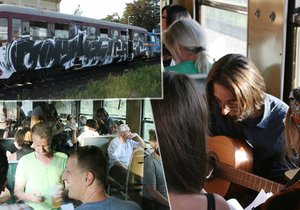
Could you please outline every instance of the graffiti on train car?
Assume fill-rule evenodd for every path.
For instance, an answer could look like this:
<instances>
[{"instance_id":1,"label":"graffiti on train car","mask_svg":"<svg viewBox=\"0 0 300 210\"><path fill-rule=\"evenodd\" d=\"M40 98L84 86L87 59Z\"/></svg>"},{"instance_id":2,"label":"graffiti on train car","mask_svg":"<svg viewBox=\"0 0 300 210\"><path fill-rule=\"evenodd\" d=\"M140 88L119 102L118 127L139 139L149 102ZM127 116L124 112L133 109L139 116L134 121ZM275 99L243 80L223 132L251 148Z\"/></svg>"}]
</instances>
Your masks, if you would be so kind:
<instances>
[{"instance_id":1,"label":"graffiti on train car","mask_svg":"<svg viewBox=\"0 0 300 210\"><path fill-rule=\"evenodd\" d=\"M84 67L100 65L124 61L128 59L132 59L136 56L146 51L145 43L140 39L133 40L133 42L129 42L132 46L132 53L128 58L128 45L127 40L118 39L118 41L108 37L99 37L95 40L88 40L86 31L77 30L76 36L69 40L63 40L52 38L44 40L33 41L29 39L25 39L15 40L10 43L8 43L0 48L0 78L7 78L14 72L25 70L33 70L58 67L62 66L66 69L73 67L78 62Z\"/></svg>"}]
</instances>

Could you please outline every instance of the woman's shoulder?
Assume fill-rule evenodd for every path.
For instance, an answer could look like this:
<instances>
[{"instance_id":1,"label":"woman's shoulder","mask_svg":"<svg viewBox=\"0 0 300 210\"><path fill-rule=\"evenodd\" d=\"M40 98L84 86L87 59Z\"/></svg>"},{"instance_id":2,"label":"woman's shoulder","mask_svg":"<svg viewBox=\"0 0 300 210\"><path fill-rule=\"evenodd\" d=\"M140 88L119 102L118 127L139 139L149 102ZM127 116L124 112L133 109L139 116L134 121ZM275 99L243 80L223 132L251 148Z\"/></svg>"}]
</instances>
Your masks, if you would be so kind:
<instances>
[{"instance_id":1,"label":"woman's shoulder","mask_svg":"<svg viewBox=\"0 0 300 210\"><path fill-rule=\"evenodd\" d=\"M213 195L215 199L216 210L230 210L230 208L228 204L224 198L218 194L214 193L213 194Z\"/></svg>"},{"instance_id":2,"label":"woman's shoulder","mask_svg":"<svg viewBox=\"0 0 300 210\"><path fill-rule=\"evenodd\" d=\"M184 61L180 63L173 66L171 66L165 67L165 70L168 71L174 71L180 73L189 74L193 74L198 73L198 71L195 65L195 62L193 61Z\"/></svg>"}]
</instances>

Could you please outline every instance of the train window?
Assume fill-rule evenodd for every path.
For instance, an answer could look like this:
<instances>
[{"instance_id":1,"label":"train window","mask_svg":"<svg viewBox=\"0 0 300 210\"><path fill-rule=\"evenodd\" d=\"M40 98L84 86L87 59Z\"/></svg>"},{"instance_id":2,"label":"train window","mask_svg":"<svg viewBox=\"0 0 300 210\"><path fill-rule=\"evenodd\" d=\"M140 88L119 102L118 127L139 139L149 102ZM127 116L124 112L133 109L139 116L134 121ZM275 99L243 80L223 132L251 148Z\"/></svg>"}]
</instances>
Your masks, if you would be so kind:
<instances>
[{"instance_id":1,"label":"train window","mask_svg":"<svg viewBox=\"0 0 300 210\"><path fill-rule=\"evenodd\" d=\"M139 34L138 33L134 33L134 38L133 39L134 41L138 41L138 38Z\"/></svg>"},{"instance_id":2,"label":"train window","mask_svg":"<svg viewBox=\"0 0 300 210\"><path fill-rule=\"evenodd\" d=\"M94 27L87 26L87 39L90 40L95 40L96 38L96 28Z\"/></svg>"},{"instance_id":3,"label":"train window","mask_svg":"<svg viewBox=\"0 0 300 210\"><path fill-rule=\"evenodd\" d=\"M107 38L108 36L108 29L106 29L100 28L100 37L103 38Z\"/></svg>"},{"instance_id":4,"label":"train window","mask_svg":"<svg viewBox=\"0 0 300 210\"><path fill-rule=\"evenodd\" d=\"M121 39L127 41L128 35L127 37L127 32L125 31L121 31Z\"/></svg>"},{"instance_id":5,"label":"train window","mask_svg":"<svg viewBox=\"0 0 300 210\"><path fill-rule=\"evenodd\" d=\"M69 39L69 25L67 24L61 24L55 23L55 37L59 39Z\"/></svg>"},{"instance_id":6,"label":"train window","mask_svg":"<svg viewBox=\"0 0 300 210\"><path fill-rule=\"evenodd\" d=\"M142 125L143 131L142 130L143 135L143 139L146 141L150 140L149 139L149 129L155 129L154 123L153 122L153 118L151 104L149 99L147 99L143 101Z\"/></svg>"},{"instance_id":7,"label":"train window","mask_svg":"<svg viewBox=\"0 0 300 210\"><path fill-rule=\"evenodd\" d=\"M230 53L240 53L246 56L247 52L247 17L245 4L246 0L240 1L234 1L236 5L231 5L229 6L224 4L217 8L215 8L210 5L201 5L201 25L205 26L206 28L207 35L210 52L208 53L211 55L212 59L217 60L224 55Z\"/></svg>"},{"instance_id":8,"label":"train window","mask_svg":"<svg viewBox=\"0 0 300 210\"><path fill-rule=\"evenodd\" d=\"M55 24L53 23L48 23L48 37L53 38L55 35Z\"/></svg>"},{"instance_id":9,"label":"train window","mask_svg":"<svg viewBox=\"0 0 300 210\"><path fill-rule=\"evenodd\" d=\"M119 37L119 32L116 30L112 30L111 32L113 40L114 39L118 39Z\"/></svg>"},{"instance_id":10,"label":"train window","mask_svg":"<svg viewBox=\"0 0 300 210\"><path fill-rule=\"evenodd\" d=\"M150 35L150 37L148 34L148 42L151 43L155 43L156 39L155 41L155 36L154 35Z\"/></svg>"},{"instance_id":11,"label":"train window","mask_svg":"<svg viewBox=\"0 0 300 210\"><path fill-rule=\"evenodd\" d=\"M126 108L127 102L125 99L121 100L122 99L118 100L108 99L110 100L104 100L104 108L114 120L120 120L124 123L126 123Z\"/></svg>"},{"instance_id":12,"label":"train window","mask_svg":"<svg viewBox=\"0 0 300 210\"><path fill-rule=\"evenodd\" d=\"M77 26L72 24L72 25L69 26L69 37L70 39L74 38L77 34Z\"/></svg>"},{"instance_id":13,"label":"train window","mask_svg":"<svg viewBox=\"0 0 300 210\"><path fill-rule=\"evenodd\" d=\"M145 34L143 33L139 33L139 39L143 41L144 43L145 41Z\"/></svg>"},{"instance_id":14,"label":"train window","mask_svg":"<svg viewBox=\"0 0 300 210\"><path fill-rule=\"evenodd\" d=\"M27 21L23 21L22 32L24 34L29 33L28 28L29 30L29 22Z\"/></svg>"},{"instance_id":15,"label":"train window","mask_svg":"<svg viewBox=\"0 0 300 210\"><path fill-rule=\"evenodd\" d=\"M34 41L35 40L46 39L47 37L48 32L47 27L47 22L41 22L35 21L31 21L30 24L30 35Z\"/></svg>"},{"instance_id":16,"label":"train window","mask_svg":"<svg viewBox=\"0 0 300 210\"><path fill-rule=\"evenodd\" d=\"M21 37L21 32L22 30L21 25L22 27L22 23L21 19L17 19L13 18L12 21L12 40L15 40Z\"/></svg>"},{"instance_id":17,"label":"train window","mask_svg":"<svg viewBox=\"0 0 300 210\"><path fill-rule=\"evenodd\" d=\"M0 41L4 41L8 40L8 19L6 18L0 18Z\"/></svg>"}]
</instances>

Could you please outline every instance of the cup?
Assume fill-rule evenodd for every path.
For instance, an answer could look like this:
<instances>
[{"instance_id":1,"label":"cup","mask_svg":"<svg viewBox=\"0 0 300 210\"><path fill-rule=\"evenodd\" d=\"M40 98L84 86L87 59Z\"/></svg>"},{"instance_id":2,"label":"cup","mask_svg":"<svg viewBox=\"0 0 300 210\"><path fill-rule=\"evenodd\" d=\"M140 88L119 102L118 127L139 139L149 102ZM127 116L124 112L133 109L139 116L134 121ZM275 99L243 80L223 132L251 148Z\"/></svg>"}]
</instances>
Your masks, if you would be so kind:
<instances>
[{"instance_id":1,"label":"cup","mask_svg":"<svg viewBox=\"0 0 300 210\"><path fill-rule=\"evenodd\" d=\"M54 187L53 185L51 197L52 199L52 208L57 209L55 208L60 208L61 206L62 197L62 193L61 192L63 188L62 185L55 185Z\"/></svg>"}]
</instances>

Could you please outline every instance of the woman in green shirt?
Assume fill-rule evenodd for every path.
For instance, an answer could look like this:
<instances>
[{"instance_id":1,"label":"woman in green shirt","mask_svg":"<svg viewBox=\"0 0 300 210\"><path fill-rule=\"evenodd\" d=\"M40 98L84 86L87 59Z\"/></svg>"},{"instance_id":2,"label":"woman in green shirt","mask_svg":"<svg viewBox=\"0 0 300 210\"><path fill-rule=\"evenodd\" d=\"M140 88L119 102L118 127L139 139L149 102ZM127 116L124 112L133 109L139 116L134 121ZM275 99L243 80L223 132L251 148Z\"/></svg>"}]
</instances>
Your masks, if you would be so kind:
<instances>
[{"instance_id":1,"label":"woman in green shirt","mask_svg":"<svg viewBox=\"0 0 300 210\"><path fill-rule=\"evenodd\" d=\"M164 32L163 37L163 42L175 61L176 65L167 67L164 69L167 71L174 71L179 73L190 74L208 73L211 65L208 60L208 56L206 48L206 35L203 27L196 21L190 18L183 18L176 21L170 25L168 29Z\"/></svg>"}]
</instances>

